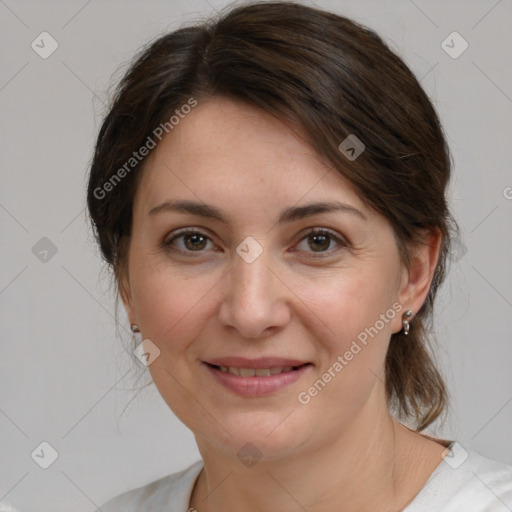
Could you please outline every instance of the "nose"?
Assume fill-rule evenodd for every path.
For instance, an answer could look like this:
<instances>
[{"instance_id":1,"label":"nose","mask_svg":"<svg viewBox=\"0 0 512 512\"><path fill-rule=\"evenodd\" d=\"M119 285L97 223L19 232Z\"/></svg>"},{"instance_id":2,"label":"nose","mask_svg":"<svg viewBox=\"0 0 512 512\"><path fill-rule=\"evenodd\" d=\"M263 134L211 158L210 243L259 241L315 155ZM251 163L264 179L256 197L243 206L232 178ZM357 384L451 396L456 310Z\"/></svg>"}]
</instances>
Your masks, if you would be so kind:
<instances>
[{"instance_id":1,"label":"nose","mask_svg":"<svg viewBox=\"0 0 512 512\"><path fill-rule=\"evenodd\" d=\"M250 263L236 254L232 268L225 277L223 292L223 297L219 313L219 319L223 325L236 330L239 336L248 339L262 339L273 334L288 323L291 317L287 298L291 293L275 270L270 266L271 262L266 250L259 257Z\"/></svg>"}]
</instances>

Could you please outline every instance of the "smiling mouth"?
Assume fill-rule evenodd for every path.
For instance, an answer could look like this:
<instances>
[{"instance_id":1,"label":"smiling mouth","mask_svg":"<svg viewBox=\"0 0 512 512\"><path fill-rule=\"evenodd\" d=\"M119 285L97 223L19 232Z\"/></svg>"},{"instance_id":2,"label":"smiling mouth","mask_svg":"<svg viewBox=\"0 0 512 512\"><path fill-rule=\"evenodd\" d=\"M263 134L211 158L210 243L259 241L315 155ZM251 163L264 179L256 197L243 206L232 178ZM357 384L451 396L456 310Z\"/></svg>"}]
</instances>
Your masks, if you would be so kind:
<instances>
[{"instance_id":1,"label":"smiling mouth","mask_svg":"<svg viewBox=\"0 0 512 512\"><path fill-rule=\"evenodd\" d=\"M267 368L242 368L229 366L217 365L205 363L210 367L216 370L233 375L243 377L269 377L275 375L294 372L312 363L307 363L297 366L278 366Z\"/></svg>"}]
</instances>

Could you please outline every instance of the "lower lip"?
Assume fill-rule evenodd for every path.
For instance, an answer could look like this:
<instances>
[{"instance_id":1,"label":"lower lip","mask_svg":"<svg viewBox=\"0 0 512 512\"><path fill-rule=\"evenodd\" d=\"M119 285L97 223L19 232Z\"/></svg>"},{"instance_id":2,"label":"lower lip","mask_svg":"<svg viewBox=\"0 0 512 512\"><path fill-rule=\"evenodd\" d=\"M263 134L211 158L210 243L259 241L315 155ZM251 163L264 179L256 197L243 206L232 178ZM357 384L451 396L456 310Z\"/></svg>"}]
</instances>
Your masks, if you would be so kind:
<instances>
[{"instance_id":1,"label":"lower lip","mask_svg":"<svg viewBox=\"0 0 512 512\"><path fill-rule=\"evenodd\" d=\"M203 363L218 382L231 391L241 396L248 397L259 397L273 394L298 381L311 365L303 365L296 370L268 376L242 377L225 372Z\"/></svg>"}]
</instances>

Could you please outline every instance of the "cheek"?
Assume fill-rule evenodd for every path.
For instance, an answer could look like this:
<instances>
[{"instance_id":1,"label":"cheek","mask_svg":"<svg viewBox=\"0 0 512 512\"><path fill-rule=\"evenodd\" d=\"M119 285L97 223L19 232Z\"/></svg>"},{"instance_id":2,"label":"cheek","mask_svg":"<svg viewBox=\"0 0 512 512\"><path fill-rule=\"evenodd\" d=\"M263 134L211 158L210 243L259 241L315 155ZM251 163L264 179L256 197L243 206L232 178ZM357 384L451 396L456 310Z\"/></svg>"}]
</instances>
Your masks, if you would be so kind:
<instances>
[{"instance_id":1,"label":"cheek","mask_svg":"<svg viewBox=\"0 0 512 512\"><path fill-rule=\"evenodd\" d=\"M208 316L206 309L208 305L208 290L213 287L208 278L200 279L188 279L183 275L167 269L161 270L142 264L133 271L132 288L137 315L144 330L144 336L153 340L164 350L175 353L182 350L198 336Z\"/></svg>"},{"instance_id":2,"label":"cheek","mask_svg":"<svg viewBox=\"0 0 512 512\"><path fill-rule=\"evenodd\" d=\"M328 343L330 352L342 353L350 347L352 341L357 339L364 340L364 334L371 330L372 334L377 337L373 328L377 322L378 335L379 339L388 337L391 331L391 317L395 314L392 307L394 296L392 283L378 276L378 271L352 272L348 271L337 278L329 279L327 287L318 286L311 290L309 297L310 307L321 319L324 324L329 327L328 331L330 334ZM385 313L389 313L384 322L380 320Z\"/></svg>"},{"instance_id":3,"label":"cheek","mask_svg":"<svg viewBox=\"0 0 512 512\"><path fill-rule=\"evenodd\" d=\"M161 353L148 367L152 379L162 398L176 415L193 430L198 432L211 420L202 408L191 408L191 396L197 396L197 351L193 342L199 338L213 312L208 308L209 300L208 290L212 289L214 284L208 279L187 279L168 269L159 271L146 264L134 270L131 279L134 301L145 339L149 339L157 345Z\"/></svg>"},{"instance_id":4,"label":"cheek","mask_svg":"<svg viewBox=\"0 0 512 512\"><path fill-rule=\"evenodd\" d=\"M322 343L318 352L322 354L317 377L323 382L311 382L311 402L327 417L337 418L340 412L333 404L337 404L348 413L347 418L356 413L369 398L375 385L379 385L385 381L383 369L389 340L392 330L392 320L398 314L392 307L394 295L393 283L382 278L377 270L375 272L351 273L347 271L343 277L336 280L332 278L328 287L317 287L315 293L311 292L309 305L329 328L323 331L323 337L317 336ZM306 394L310 395L309 391L305 389Z\"/></svg>"}]
</instances>

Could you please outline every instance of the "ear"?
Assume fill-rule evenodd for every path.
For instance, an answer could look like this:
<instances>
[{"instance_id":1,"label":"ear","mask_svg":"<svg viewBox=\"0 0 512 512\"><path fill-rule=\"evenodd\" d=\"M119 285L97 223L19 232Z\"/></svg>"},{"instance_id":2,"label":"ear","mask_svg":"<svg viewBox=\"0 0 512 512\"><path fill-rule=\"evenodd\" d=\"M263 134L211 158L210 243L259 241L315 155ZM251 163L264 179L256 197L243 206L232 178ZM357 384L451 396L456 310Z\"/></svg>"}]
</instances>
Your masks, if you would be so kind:
<instances>
[{"instance_id":1,"label":"ear","mask_svg":"<svg viewBox=\"0 0 512 512\"><path fill-rule=\"evenodd\" d=\"M398 300L403 307L402 314L411 309L413 313L412 319L422 306L427 298L436 266L438 261L442 238L442 233L437 227L424 233L421 242L417 243L409 250L411 251L409 265L403 267L402 277L399 291L398 292ZM395 332L399 332L402 328L400 316L400 326L397 323Z\"/></svg>"},{"instance_id":2,"label":"ear","mask_svg":"<svg viewBox=\"0 0 512 512\"><path fill-rule=\"evenodd\" d=\"M137 317L135 307L133 301L129 279L127 269L121 268L116 274L116 278L118 286L118 290L126 311L130 324L137 324Z\"/></svg>"}]
</instances>

